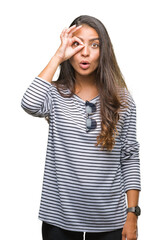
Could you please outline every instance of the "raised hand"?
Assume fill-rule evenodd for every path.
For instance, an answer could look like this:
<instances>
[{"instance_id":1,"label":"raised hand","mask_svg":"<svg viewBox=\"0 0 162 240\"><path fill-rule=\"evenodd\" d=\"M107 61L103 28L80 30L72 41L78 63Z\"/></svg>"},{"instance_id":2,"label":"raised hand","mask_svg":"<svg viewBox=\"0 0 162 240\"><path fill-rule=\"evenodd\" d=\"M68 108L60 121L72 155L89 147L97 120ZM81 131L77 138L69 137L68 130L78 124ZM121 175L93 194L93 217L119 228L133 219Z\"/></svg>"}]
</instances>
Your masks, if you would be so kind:
<instances>
[{"instance_id":1,"label":"raised hand","mask_svg":"<svg viewBox=\"0 0 162 240\"><path fill-rule=\"evenodd\" d=\"M58 49L47 65L38 76L46 80L51 83L54 75L59 65L66 60L70 58L78 52L84 47L84 45L80 39L75 36L73 36L74 33L82 27L82 26L75 27L77 26L75 25L67 29L65 28L62 32L60 36L61 40L61 43Z\"/></svg>"},{"instance_id":2,"label":"raised hand","mask_svg":"<svg viewBox=\"0 0 162 240\"><path fill-rule=\"evenodd\" d=\"M73 36L74 33L82 27L82 26L75 27L77 26L75 25L73 25L73 26L67 29L66 27L62 32L60 36L61 42L61 44L57 51L55 55L56 56L59 58L60 58L60 62L62 62L70 58L82 49L84 46L83 42L78 38L75 36Z\"/></svg>"}]
</instances>

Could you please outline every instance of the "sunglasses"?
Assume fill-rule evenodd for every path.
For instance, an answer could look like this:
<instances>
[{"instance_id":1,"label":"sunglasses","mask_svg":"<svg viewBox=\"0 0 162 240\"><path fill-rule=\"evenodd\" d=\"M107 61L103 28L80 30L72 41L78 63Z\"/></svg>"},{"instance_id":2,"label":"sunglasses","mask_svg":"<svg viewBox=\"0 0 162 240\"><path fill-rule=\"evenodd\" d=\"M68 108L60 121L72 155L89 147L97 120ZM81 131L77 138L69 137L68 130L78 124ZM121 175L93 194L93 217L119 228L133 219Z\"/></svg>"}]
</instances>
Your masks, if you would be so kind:
<instances>
[{"instance_id":1,"label":"sunglasses","mask_svg":"<svg viewBox=\"0 0 162 240\"><path fill-rule=\"evenodd\" d=\"M96 120L95 120L89 117L92 115L96 112L96 105L92 103L91 103L88 101L87 100L85 104L86 106L86 118L87 116L86 121L86 131L89 132L91 130L95 129L97 127L97 123Z\"/></svg>"}]
</instances>

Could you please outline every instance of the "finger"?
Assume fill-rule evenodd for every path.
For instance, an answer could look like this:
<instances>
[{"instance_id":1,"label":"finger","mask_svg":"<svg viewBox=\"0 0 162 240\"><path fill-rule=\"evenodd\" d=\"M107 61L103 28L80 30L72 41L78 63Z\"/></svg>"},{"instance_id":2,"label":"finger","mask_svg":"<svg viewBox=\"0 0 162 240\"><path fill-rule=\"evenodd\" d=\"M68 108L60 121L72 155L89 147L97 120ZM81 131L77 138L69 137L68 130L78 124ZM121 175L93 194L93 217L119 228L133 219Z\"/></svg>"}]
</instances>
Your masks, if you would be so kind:
<instances>
[{"instance_id":1,"label":"finger","mask_svg":"<svg viewBox=\"0 0 162 240\"><path fill-rule=\"evenodd\" d=\"M81 27L82 29L82 25L76 27L76 25L73 25L72 27L67 30L67 32L70 38L71 37L73 36L73 32L74 33L80 29Z\"/></svg>"},{"instance_id":2,"label":"finger","mask_svg":"<svg viewBox=\"0 0 162 240\"><path fill-rule=\"evenodd\" d=\"M71 29L73 30L69 33L72 34L82 28L82 25L79 25L79 26L73 29Z\"/></svg>"},{"instance_id":3,"label":"finger","mask_svg":"<svg viewBox=\"0 0 162 240\"><path fill-rule=\"evenodd\" d=\"M60 37L60 38L64 37L65 33L67 29L66 26L62 31Z\"/></svg>"},{"instance_id":4,"label":"finger","mask_svg":"<svg viewBox=\"0 0 162 240\"><path fill-rule=\"evenodd\" d=\"M80 45L78 46L73 49L73 54L74 52L73 56L74 55L80 51L81 51L82 48L84 48L84 45Z\"/></svg>"},{"instance_id":5,"label":"finger","mask_svg":"<svg viewBox=\"0 0 162 240\"><path fill-rule=\"evenodd\" d=\"M75 25L71 26L71 27L67 29L67 33L69 33L74 29L76 28L76 25Z\"/></svg>"},{"instance_id":6,"label":"finger","mask_svg":"<svg viewBox=\"0 0 162 240\"><path fill-rule=\"evenodd\" d=\"M126 240L126 234L122 232L122 240Z\"/></svg>"},{"instance_id":7,"label":"finger","mask_svg":"<svg viewBox=\"0 0 162 240\"><path fill-rule=\"evenodd\" d=\"M126 238L123 234L122 236L122 240L126 240Z\"/></svg>"},{"instance_id":8,"label":"finger","mask_svg":"<svg viewBox=\"0 0 162 240\"><path fill-rule=\"evenodd\" d=\"M76 25L71 26L73 27L68 28L64 28L64 29L61 34L60 37L61 38L70 36L68 37L72 37L73 33L80 29L82 26L83 25L81 25L77 27L76 26Z\"/></svg>"},{"instance_id":9,"label":"finger","mask_svg":"<svg viewBox=\"0 0 162 240\"><path fill-rule=\"evenodd\" d=\"M73 26L69 28L65 28L65 31L63 33L63 37L72 37L71 32L72 30L76 28L76 25L73 25Z\"/></svg>"}]
</instances>

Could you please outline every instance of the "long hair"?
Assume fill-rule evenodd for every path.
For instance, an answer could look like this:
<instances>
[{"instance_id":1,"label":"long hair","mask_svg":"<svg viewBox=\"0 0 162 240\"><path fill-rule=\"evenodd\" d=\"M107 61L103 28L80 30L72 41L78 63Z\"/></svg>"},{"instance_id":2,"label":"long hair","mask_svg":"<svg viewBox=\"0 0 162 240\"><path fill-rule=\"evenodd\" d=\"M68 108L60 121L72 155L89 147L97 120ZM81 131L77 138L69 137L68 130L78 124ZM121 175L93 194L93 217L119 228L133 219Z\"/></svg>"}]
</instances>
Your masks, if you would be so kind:
<instances>
[{"instance_id":1,"label":"long hair","mask_svg":"<svg viewBox=\"0 0 162 240\"><path fill-rule=\"evenodd\" d=\"M97 85L100 97L100 103L101 127L101 131L97 138L97 145L101 145L102 149L112 150L115 144L115 138L117 134L117 130L116 126L119 119L119 112L122 102L120 98L119 90L127 88L121 72L116 59L111 41L107 31L102 22L95 18L87 15L82 15L77 18L72 22L70 26L77 25L77 26L85 24L95 29L99 36L100 44L100 51L99 64L96 73L97 81ZM74 94L75 88L75 72L68 59L61 64L61 68L59 77L55 84L58 90L62 96L66 97L70 97ZM64 95L62 91L60 91L64 89L70 89L70 95Z\"/></svg>"}]
</instances>

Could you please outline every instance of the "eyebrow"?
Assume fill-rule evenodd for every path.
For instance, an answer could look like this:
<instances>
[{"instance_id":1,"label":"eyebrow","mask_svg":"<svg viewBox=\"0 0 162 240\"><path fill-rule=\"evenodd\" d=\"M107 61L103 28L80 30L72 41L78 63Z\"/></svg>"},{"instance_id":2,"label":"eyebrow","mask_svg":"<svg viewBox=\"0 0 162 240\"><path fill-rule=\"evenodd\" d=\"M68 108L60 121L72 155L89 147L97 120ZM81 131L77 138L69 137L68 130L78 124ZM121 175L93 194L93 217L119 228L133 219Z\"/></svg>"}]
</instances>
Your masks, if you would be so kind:
<instances>
[{"instance_id":1,"label":"eyebrow","mask_svg":"<svg viewBox=\"0 0 162 240\"><path fill-rule=\"evenodd\" d=\"M93 38L88 41L90 42L97 40L101 40L98 38ZM77 37L83 42L84 41L81 37Z\"/></svg>"}]
</instances>

